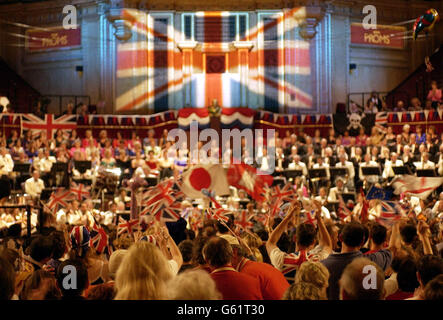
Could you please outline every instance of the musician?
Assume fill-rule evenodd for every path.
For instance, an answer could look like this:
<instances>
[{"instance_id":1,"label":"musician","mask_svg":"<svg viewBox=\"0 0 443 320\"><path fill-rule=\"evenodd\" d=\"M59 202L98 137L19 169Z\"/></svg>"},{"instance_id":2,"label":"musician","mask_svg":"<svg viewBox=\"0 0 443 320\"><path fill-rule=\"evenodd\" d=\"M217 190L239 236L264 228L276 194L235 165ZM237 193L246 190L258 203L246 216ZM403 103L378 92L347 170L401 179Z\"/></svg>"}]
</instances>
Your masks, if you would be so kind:
<instances>
[{"instance_id":1,"label":"musician","mask_svg":"<svg viewBox=\"0 0 443 320\"><path fill-rule=\"evenodd\" d=\"M403 149L402 141L402 137L400 134L396 136L396 143L390 146L389 147L390 152L396 152L399 156L402 153Z\"/></svg>"},{"instance_id":2,"label":"musician","mask_svg":"<svg viewBox=\"0 0 443 320\"><path fill-rule=\"evenodd\" d=\"M323 158L325 158L327 155L327 150L326 150L328 146L327 145L327 139L323 138L322 138L320 142L320 147L318 151L318 154Z\"/></svg>"},{"instance_id":3,"label":"musician","mask_svg":"<svg viewBox=\"0 0 443 320\"><path fill-rule=\"evenodd\" d=\"M355 171L353 163L349 161L346 161L346 158L344 154L341 154L339 158L339 162L334 166L337 168L347 168L348 172L348 177L347 175L348 181L348 185L353 187L354 183L353 181L355 176Z\"/></svg>"},{"instance_id":4,"label":"musician","mask_svg":"<svg viewBox=\"0 0 443 320\"><path fill-rule=\"evenodd\" d=\"M316 156L316 162L317 163L313 164L312 169L318 169L325 168L326 170L326 178L329 179L330 175L329 168L330 166L328 164L324 163L323 158L318 156L317 158Z\"/></svg>"},{"instance_id":5,"label":"musician","mask_svg":"<svg viewBox=\"0 0 443 320\"><path fill-rule=\"evenodd\" d=\"M276 150L275 169L278 172L282 172L287 165L284 155L283 150L281 147L277 147ZM247 151L246 149L245 152Z\"/></svg>"},{"instance_id":6,"label":"musician","mask_svg":"<svg viewBox=\"0 0 443 320\"><path fill-rule=\"evenodd\" d=\"M129 207L131 199L128 195L127 197L127 193L126 189L122 188L121 188L118 196L114 198L114 202L117 204L119 212L125 210L125 208Z\"/></svg>"},{"instance_id":7,"label":"musician","mask_svg":"<svg viewBox=\"0 0 443 320\"><path fill-rule=\"evenodd\" d=\"M14 163L10 154L8 153L6 148L5 147L1 147L0 150L0 170L1 174L3 174L7 175L11 173L13 171Z\"/></svg>"},{"instance_id":8,"label":"musician","mask_svg":"<svg viewBox=\"0 0 443 320\"><path fill-rule=\"evenodd\" d=\"M386 179L394 177L395 175L394 171L392 169L393 166L403 166L403 161L399 159L398 160L398 155L394 152L392 153L391 154L391 158L390 160L386 160L384 167L384 169L382 175L383 179Z\"/></svg>"},{"instance_id":9,"label":"musician","mask_svg":"<svg viewBox=\"0 0 443 320\"><path fill-rule=\"evenodd\" d=\"M348 188L344 185L344 179L340 177L338 177L335 182L336 186L330 189L328 199L329 202L333 202L338 201L338 195L343 193L347 193L348 192Z\"/></svg>"},{"instance_id":10,"label":"musician","mask_svg":"<svg viewBox=\"0 0 443 320\"><path fill-rule=\"evenodd\" d=\"M305 156L303 157L303 161L306 165L308 169L311 169L314 163L315 163L315 158L314 149L312 146L308 146L310 147L307 147L307 151Z\"/></svg>"},{"instance_id":11,"label":"musician","mask_svg":"<svg viewBox=\"0 0 443 320\"><path fill-rule=\"evenodd\" d=\"M359 169L359 173L360 181L361 179L364 183L366 181L372 184L374 184L378 182L379 180L379 176L377 175L366 175L368 176L363 175L362 168L365 167L379 167L379 164L375 161L371 160L371 156L369 154L365 154L364 160L365 161L361 163Z\"/></svg>"},{"instance_id":12,"label":"musician","mask_svg":"<svg viewBox=\"0 0 443 320\"><path fill-rule=\"evenodd\" d=\"M112 224L116 224L117 212L117 203L113 201L112 200L109 204L109 210L105 212L104 212L102 221L100 223L106 226L111 226Z\"/></svg>"},{"instance_id":13,"label":"musician","mask_svg":"<svg viewBox=\"0 0 443 320\"><path fill-rule=\"evenodd\" d=\"M422 155L422 160L419 162L415 162L414 164L417 168L418 170L423 169L435 169L435 163L429 160L430 155L426 152L425 151Z\"/></svg>"},{"instance_id":14,"label":"musician","mask_svg":"<svg viewBox=\"0 0 443 320\"><path fill-rule=\"evenodd\" d=\"M414 157L410 150L410 147L407 145L405 145L403 150L403 154L401 158L405 166L409 167L412 170L410 171L415 171L414 161Z\"/></svg>"},{"instance_id":15,"label":"musician","mask_svg":"<svg viewBox=\"0 0 443 320\"><path fill-rule=\"evenodd\" d=\"M337 160L336 156L333 155L333 151L331 147L327 147L325 151L326 151L326 156L324 158L324 163L331 167L335 166Z\"/></svg>"},{"instance_id":16,"label":"musician","mask_svg":"<svg viewBox=\"0 0 443 320\"><path fill-rule=\"evenodd\" d=\"M51 185L50 181L52 177L51 176L51 170L54 163L56 163L56 159L55 157L50 155L50 152L48 148L47 149L41 150L38 153L38 157L34 160L33 165L35 169L39 170L40 174L46 185Z\"/></svg>"},{"instance_id":17,"label":"musician","mask_svg":"<svg viewBox=\"0 0 443 320\"><path fill-rule=\"evenodd\" d=\"M33 198L35 198L39 197L42 191L45 187L45 185L42 179L40 179L40 174L38 170L33 170L32 175L32 177L26 180L25 185L25 193L29 195Z\"/></svg>"},{"instance_id":18,"label":"musician","mask_svg":"<svg viewBox=\"0 0 443 320\"><path fill-rule=\"evenodd\" d=\"M104 156L102 160L101 161L100 166L111 169L115 167L116 165L116 161L112 156L111 151L108 149L107 149L104 154Z\"/></svg>"},{"instance_id":19,"label":"musician","mask_svg":"<svg viewBox=\"0 0 443 320\"><path fill-rule=\"evenodd\" d=\"M326 206L328 201L327 192L327 191L326 187L320 187L319 191L319 195L313 199L320 202L322 206Z\"/></svg>"},{"instance_id":20,"label":"musician","mask_svg":"<svg viewBox=\"0 0 443 320\"><path fill-rule=\"evenodd\" d=\"M302 174L307 177L308 173L307 167L305 163L300 161L300 156L298 155L296 155L293 162L289 163L288 168L290 170L302 170Z\"/></svg>"},{"instance_id":21,"label":"musician","mask_svg":"<svg viewBox=\"0 0 443 320\"><path fill-rule=\"evenodd\" d=\"M438 174L441 176L443 176L443 144L441 144L439 148L440 152L436 155L436 159L437 163L436 166L438 170Z\"/></svg>"}]
</instances>

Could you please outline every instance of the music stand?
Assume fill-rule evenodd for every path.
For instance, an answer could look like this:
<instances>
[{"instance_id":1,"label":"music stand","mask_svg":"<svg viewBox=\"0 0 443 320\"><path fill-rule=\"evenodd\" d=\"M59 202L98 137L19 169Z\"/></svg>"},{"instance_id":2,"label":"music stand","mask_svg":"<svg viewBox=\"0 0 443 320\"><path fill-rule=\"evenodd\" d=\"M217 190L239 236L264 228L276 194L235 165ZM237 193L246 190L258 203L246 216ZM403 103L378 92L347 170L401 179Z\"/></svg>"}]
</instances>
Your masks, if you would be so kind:
<instances>
[{"instance_id":1,"label":"music stand","mask_svg":"<svg viewBox=\"0 0 443 320\"><path fill-rule=\"evenodd\" d=\"M381 171L379 166L368 166L364 167L361 167L362 170L362 174L365 176L375 175L379 176L381 175Z\"/></svg>"},{"instance_id":2,"label":"music stand","mask_svg":"<svg viewBox=\"0 0 443 320\"><path fill-rule=\"evenodd\" d=\"M29 174L30 172L31 164L29 163L14 163L13 171L22 174Z\"/></svg>"},{"instance_id":3,"label":"music stand","mask_svg":"<svg viewBox=\"0 0 443 320\"><path fill-rule=\"evenodd\" d=\"M346 203L350 200L353 200L351 201L355 202L355 194L353 193L347 192L349 193L341 193L341 195L345 203Z\"/></svg>"},{"instance_id":4,"label":"music stand","mask_svg":"<svg viewBox=\"0 0 443 320\"><path fill-rule=\"evenodd\" d=\"M409 167L405 166L393 166L392 169L394 171L395 175L406 175L411 174Z\"/></svg>"},{"instance_id":5,"label":"music stand","mask_svg":"<svg viewBox=\"0 0 443 320\"><path fill-rule=\"evenodd\" d=\"M326 168L319 168L315 169L309 169L309 177L310 179L319 178L323 178L327 177Z\"/></svg>"},{"instance_id":6,"label":"music stand","mask_svg":"<svg viewBox=\"0 0 443 320\"><path fill-rule=\"evenodd\" d=\"M57 162L53 164L54 171L57 172L67 172L68 168L68 163L61 162Z\"/></svg>"},{"instance_id":7,"label":"music stand","mask_svg":"<svg viewBox=\"0 0 443 320\"><path fill-rule=\"evenodd\" d=\"M417 173L417 177L434 177L436 176L435 171L434 169L419 169L415 172Z\"/></svg>"},{"instance_id":8,"label":"music stand","mask_svg":"<svg viewBox=\"0 0 443 320\"><path fill-rule=\"evenodd\" d=\"M347 168L336 167L332 167L328 170L330 170L330 173L331 181L334 181L336 177L341 176L339 177L343 177L345 176L349 173Z\"/></svg>"},{"instance_id":9,"label":"music stand","mask_svg":"<svg viewBox=\"0 0 443 320\"><path fill-rule=\"evenodd\" d=\"M90 170L92 166L92 162L90 161L74 161L74 165L75 169L79 171L82 175L83 174L88 170Z\"/></svg>"},{"instance_id":10,"label":"music stand","mask_svg":"<svg viewBox=\"0 0 443 320\"><path fill-rule=\"evenodd\" d=\"M299 176L301 176L303 175L303 171L301 170L292 170L286 169L288 170L284 170L283 175L288 179L294 179Z\"/></svg>"}]
</instances>

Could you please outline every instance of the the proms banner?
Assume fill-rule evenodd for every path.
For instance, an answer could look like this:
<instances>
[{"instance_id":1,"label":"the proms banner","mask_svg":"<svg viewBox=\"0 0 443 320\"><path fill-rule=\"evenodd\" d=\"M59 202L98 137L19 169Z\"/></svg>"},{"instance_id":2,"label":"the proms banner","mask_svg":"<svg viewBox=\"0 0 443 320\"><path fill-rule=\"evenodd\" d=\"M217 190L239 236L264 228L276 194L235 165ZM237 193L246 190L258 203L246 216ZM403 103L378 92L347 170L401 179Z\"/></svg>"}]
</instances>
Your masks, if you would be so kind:
<instances>
[{"instance_id":1,"label":"the proms banner","mask_svg":"<svg viewBox=\"0 0 443 320\"><path fill-rule=\"evenodd\" d=\"M63 27L35 29L31 29L26 31L26 49L30 52L34 52L57 49L77 47L81 45L81 29L78 25L76 29L64 29Z\"/></svg>"},{"instance_id":2,"label":"the proms banner","mask_svg":"<svg viewBox=\"0 0 443 320\"><path fill-rule=\"evenodd\" d=\"M391 26L381 25L377 24L377 29L365 29L362 23L351 23L351 44L359 44L372 46L402 49L404 48L404 33L406 30L406 28L397 26Z\"/></svg>"}]
</instances>

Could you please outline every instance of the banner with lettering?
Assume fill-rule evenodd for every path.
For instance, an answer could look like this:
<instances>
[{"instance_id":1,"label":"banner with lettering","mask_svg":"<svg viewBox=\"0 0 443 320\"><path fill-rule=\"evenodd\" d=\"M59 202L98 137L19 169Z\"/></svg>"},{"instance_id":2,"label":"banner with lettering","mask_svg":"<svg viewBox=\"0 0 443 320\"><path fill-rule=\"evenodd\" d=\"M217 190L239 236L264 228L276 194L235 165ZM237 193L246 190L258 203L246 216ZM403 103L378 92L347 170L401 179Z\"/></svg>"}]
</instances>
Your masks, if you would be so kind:
<instances>
[{"instance_id":1,"label":"banner with lettering","mask_svg":"<svg viewBox=\"0 0 443 320\"><path fill-rule=\"evenodd\" d=\"M26 49L31 52L35 52L55 49L77 47L81 45L81 29L78 25L76 29L64 29L63 27L47 28L31 29L26 31Z\"/></svg>"},{"instance_id":2,"label":"banner with lettering","mask_svg":"<svg viewBox=\"0 0 443 320\"><path fill-rule=\"evenodd\" d=\"M404 36L406 31L406 27L394 26L381 25L377 24L377 29L365 29L362 23L351 23L351 44L359 44L373 46L390 48L403 49L404 47Z\"/></svg>"}]
</instances>

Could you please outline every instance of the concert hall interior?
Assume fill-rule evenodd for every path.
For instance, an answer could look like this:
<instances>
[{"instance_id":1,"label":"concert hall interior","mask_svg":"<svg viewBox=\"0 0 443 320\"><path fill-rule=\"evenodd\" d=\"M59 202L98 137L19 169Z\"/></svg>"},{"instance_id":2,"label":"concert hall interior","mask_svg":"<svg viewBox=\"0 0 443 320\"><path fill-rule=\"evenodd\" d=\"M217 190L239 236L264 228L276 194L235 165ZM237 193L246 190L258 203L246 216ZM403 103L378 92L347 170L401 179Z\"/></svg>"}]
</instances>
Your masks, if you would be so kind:
<instances>
[{"instance_id":1,"label":"concert hall interior","mask_svg":"<svg viewBox=\"0 0 443 320\"><path fill-rule=\"evenodd\" d=\"M442 1L423 0L109 0L0 0L0 300L443 300L443 4ZM193 308L172 315L195 314ZM66 280L74 272L75 284Z\"/></svg>"}]
</instances>

